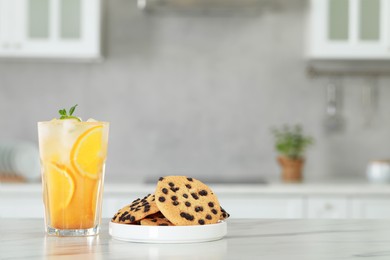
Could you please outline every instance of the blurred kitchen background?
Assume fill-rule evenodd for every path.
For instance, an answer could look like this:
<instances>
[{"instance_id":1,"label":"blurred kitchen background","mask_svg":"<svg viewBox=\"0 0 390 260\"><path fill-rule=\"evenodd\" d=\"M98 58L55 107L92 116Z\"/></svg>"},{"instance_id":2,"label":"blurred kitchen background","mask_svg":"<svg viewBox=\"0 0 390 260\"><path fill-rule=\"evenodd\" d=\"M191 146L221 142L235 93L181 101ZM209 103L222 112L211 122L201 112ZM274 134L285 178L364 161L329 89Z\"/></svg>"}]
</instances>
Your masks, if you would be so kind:
<instances>
[{"instance_id":1,"label":"blurred kitchen background","mask_svg":"<svg viewBox=\"0 0 390 260\"><path fill-rule=\"evenodd\" d=\"M378 19L367 19L366 15L361 15L363 21L375 21L365 31L374 43L375 35L380 34L380 44L362 47L362 57L356 54L356 43L334 52L314 41L310 31L321 33L307 17L322 10L321 4L309 12L309 0L276 0L236 1L233 7L215 0L211 7L204 3L186 6L170 0L164 5L157 1L103 0L102 5L101 41L101 55L81 51L79 57L59 51L58 55L50 53L51 47L43 44L31 47L33 51L23 55L23 42L13 43L4 38L18 39L18 30L1 38L1 25L0 93L1 141L24 140L37 144L37 121L48 120L58 116L57 110L78 104L77 113L84 119L92 118L111 122L106 178L107 182L140 182L163 175L176 174L192 175L205 181L254 182L265 180L269 182L280 181L280 172L270 128L287 124L301 124L305 132L315 138L315 145L308 150L306 158L305 177L307 181L338 180L354 181L364 179L367 164L374 159L390 158L390 118L388 114L390 107L390 80L386 63L388 47L383 47L389 36L382 23L388 15L384 10L388 1L358 1L367 6L367 15L376 15ZM330 1L337 26L332 37L341 39L349 33L342 10L349 7L348 0ZM45 30L37 28L46 20L38 7L47 5L48 0L30 0L29 15L41 17L27 25L44 38ZM71 24L84 14L96 17L98 12L93 7L88 12L63 4L64 12L77 11L66 16ZM328 126L329 107L334 105L341 122ZM15 5L20 8L27 8L24 0L18 0ZM314 43L321 47L310 53L310 44ZM14 1L1 0L0 6L5 6ZM12 12L8 16L2 11L3 19L10 19ZM69 34L81 32L70 29ZM22 26L19 20L14 27ZM381 54L378 46L385 48ZM326 2L321 0L314 0L310 2Z\"/></svg>"}]
</instances>

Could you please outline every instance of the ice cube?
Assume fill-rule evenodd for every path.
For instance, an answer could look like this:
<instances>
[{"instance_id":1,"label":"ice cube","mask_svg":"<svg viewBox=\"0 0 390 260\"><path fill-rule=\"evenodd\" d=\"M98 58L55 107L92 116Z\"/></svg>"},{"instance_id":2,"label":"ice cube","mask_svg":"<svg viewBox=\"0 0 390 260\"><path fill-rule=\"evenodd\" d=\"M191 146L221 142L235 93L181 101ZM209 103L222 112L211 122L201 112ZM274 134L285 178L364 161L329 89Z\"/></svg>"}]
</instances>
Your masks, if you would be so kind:
<instances>
[{"instance_id":1,"label":"ice cube","mask_svg":"<svg viewBox=\"0 0 390 260\"><path fill-rule=\"evenodd\" d=\"M63 129L65 132L66 133L72 132L75 128L75 123L79 121L76 119L66 119L64 120L63 121Z\"/></svg>"}]
</instances>

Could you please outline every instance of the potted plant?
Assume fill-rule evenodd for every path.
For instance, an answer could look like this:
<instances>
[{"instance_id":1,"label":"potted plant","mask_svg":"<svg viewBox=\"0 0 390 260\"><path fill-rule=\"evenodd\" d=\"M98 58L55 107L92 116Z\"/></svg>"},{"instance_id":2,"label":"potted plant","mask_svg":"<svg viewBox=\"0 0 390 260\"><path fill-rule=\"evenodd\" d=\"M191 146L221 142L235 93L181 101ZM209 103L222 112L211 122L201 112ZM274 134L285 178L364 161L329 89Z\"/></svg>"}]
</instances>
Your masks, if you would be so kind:
<instances>
[{"instance_id":1,"label":"potted plant","mask_svg":"<svg viewBox=\"0 0 390 260\"><path fill-rule=\"evenodd\" d=\"M276 128L272 130L273 134L275 138L275 148L279 154L278 161L281 166L282 170L282 180L286 182L301 182L303 178L302 175L302 171L304 163L304 153L308 146L313 145L313 138L309 136L305 136L300 125L293 126L293 127L286 125L279 129Z\"/></svg>"}]
</instances>

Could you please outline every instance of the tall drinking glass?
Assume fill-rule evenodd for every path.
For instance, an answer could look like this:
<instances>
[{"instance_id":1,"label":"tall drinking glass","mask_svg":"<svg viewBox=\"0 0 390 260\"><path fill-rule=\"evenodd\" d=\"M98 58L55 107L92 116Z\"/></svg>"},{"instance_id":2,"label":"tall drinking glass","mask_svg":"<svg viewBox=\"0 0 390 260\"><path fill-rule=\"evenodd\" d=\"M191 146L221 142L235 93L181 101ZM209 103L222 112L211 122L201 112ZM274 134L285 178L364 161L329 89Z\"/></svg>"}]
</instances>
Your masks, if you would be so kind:
<instances>
[{"instance_id":1,"label":"tall drinking glass","mask_svg":"<svg viewBox=\"0 0 390 260\"><path fill-rule=\"evenodd\" d=\"M45 207L45 225L46 231L49 235L66 236L85 236L98 234L101 220L101 212L105 165L108 141L109 123L105 122L80 122L76 120L66 119L38 123L38 131L44 203Z\"/></svg>"}]
</instances>

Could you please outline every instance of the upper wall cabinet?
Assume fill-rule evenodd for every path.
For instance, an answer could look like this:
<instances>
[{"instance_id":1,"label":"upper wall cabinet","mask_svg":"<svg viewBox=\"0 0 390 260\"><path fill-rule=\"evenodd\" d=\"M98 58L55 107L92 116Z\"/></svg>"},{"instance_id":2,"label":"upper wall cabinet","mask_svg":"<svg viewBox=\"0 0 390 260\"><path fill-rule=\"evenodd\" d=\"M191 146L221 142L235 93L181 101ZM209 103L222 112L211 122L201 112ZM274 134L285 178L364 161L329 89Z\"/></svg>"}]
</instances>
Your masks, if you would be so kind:
<instances>
[{"instance_id":1,"label":"upper wall cabinet","mask_svg":"<svg viewBox=\"0 0 390 260\"><path fill-rule=\"evenodd\" d=\"M390 31L390 0L311 0L310 3L308 29L309 30L308 39L309 44L308 53L309 58L314 59L339 59L343 60L360 59L365 60L390 59L390 39L389 35Z\"/></svg>"},{"instance_id":2,"label":"upper wall cabinet","mask_svg":"<svg viewBox=\"0 0 390 260\"><path fill-rule=\"evenodd\" d=\"M100 34L101 4L100 0L0 0L0 57L48 58L69 59L99 59L101 55L100 50Z\"/></svg>"}]
</instances>

